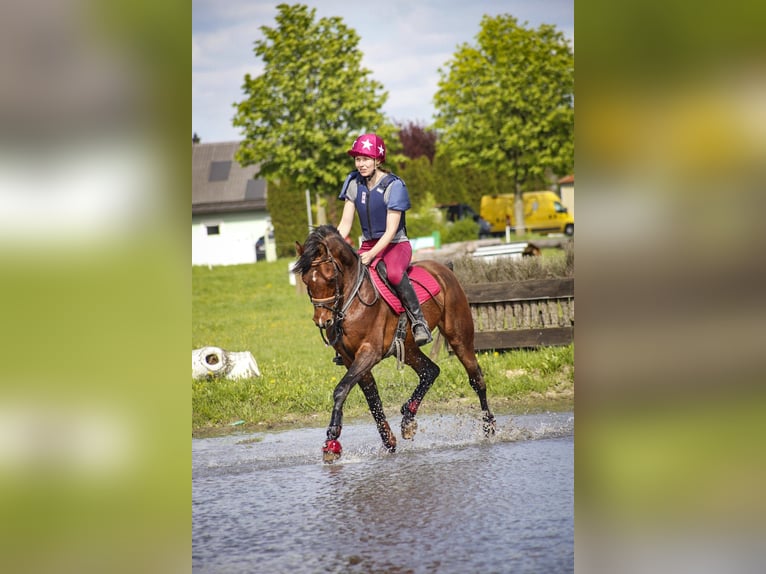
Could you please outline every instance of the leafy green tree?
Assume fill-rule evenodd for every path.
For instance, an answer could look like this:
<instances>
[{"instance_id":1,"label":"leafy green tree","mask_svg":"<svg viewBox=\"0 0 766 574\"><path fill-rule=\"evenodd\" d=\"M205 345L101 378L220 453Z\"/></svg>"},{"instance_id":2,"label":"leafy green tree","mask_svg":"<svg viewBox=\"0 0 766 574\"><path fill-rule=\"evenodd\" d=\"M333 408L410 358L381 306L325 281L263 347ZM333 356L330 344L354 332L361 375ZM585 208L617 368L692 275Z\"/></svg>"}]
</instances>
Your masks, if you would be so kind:
<instances>
[{"instance_id":1,"label":"leafy green tree","mask_svg":"<svg viewBox=\"0 0 766 574\"><path fill-rule=\"evenodd\" d=\"M516 195L517 234L524 233L521 193L545 180L547 173L564 174L572 171L574 160L574 53L563 34L550 25L542 25L535 29L526 28L510 15L483 18L476 46L462 44L444 69L439 69L440 79L434 102L437 113L435 127L440 130L439 150L448 154L454 166L472 166L478 169L493 172L506 181Z\"/></svg>"},{"instance_id":2,"label":"leafy green tree","mask_svg":"<svg viewBox=\"0 0 766 574\"><path fill-rule=\"evenodd\" d=\"M421 201L413 206L406 214L407 233L408 237L413 238L431 236L434 230L440 230L440 215L435 206L437 202L433 195L429 192L425 192ZM427 162L425 158L422 159Z\"/></svg>"},{"instance_id":3,"label":"leafy green tree","mask_svg":"<svg viewBox=\"0 0 766 574\"><path fill-rule=\"evenodd\" d=\"M388 142L390 159L396 161L395 128L387 124L380 110L388 97L381 84L371 77L371 71L361 66L362 54L358 49L359 35L338 17L315 19L316 10L303 5L279 4L275 27L261 26L262 38L254 41L254 54L264 62L264 72L258 76L245 75L242 88L246 97L235 105L233 125L242 129L244 139L236 155L237 160L242 166L259 165L257 176L269 180L269 208L280 248L280 255L288 255L291 248L283 232L297 224L300 234L296 239L304 238L307 228L306 209L296 209L296 205L305 205L305 191L336 194L346 175L354 167L346 153L355 137L366 132L376 132ZM283 203L291 208L280 209L273 202ZM273 197L276 190L282 197Z\"/></svg>"},{"instance_id":4,"label":"leafy green tree","mask_svg":"<svg viewBox=\"0 0 766 574\"><path fill-rule=\"evenodd\" d=\"M397 175L401 177L405 182L407 186L413 210L419 209L422 205L427 208L431 208L435 207L435 203L428 203L439 199L438 190L435 181L437 174L432 168L431 164L426 156L421 156L416 159L405 162L399 165L397 169Z\"/></svg>"}]
</instances>

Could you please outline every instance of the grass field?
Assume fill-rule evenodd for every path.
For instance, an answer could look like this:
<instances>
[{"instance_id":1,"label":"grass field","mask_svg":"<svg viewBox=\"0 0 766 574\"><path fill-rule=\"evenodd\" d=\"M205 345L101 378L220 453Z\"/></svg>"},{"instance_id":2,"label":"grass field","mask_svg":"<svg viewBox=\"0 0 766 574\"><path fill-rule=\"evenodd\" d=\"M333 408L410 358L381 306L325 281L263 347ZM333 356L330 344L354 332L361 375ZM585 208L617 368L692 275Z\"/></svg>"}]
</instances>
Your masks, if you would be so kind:
<instances>
[{"instance_id":1,"label":"grass field","mask_svg":"<svg viewBox=\"0 0 766 574\"><path fill-rule=\"evenodd\" d=\"M289 282L288 266L293 259L280 259L274 262L208 268L196 265L192 270L192 349L212 345L231 351L250 351L257 360L262 376L239 381L217 380L192 381L192 430L195 435L230 430L233 424L270 428L296 424L324 426L329 420L333 389L346 370L332 363L335 351L325 346L312 320L313 308L306 295L298 293ZM574 380L574 350L572 346L500 353L483 353L478 356L487 381L490 406L497 412L515 412L533 410L571 408L573 404ZM437 361L443 371L423 402L421 412L478 409L478 401L458 360L442 352ZM375 367L374 372L387 415L396 421L400 408L417 384L417 377L411 369L398 370L394 359L387 359ZM353 389L344 407L347 419L369 415L360 389Z\"/></svg>"}]
</instances>

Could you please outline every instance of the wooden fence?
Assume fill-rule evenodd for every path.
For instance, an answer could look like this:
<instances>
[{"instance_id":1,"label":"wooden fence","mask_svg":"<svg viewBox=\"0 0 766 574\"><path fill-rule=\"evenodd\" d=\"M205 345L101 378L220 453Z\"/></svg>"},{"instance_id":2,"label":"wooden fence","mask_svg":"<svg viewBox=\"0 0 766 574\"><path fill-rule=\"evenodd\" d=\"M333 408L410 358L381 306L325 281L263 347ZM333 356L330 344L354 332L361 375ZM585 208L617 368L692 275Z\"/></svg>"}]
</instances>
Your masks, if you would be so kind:
<instances>
[{"instance_id":1,"label":"wooden fence","mask_svg":"<svg viewBox=\"0 0 766 574\"><path fill-rule=\"evenodd\" d=\"M463 286L471 307L475 328L475 350L527 348L566 345L573 341L574 331L574 278L532 280L517 282L490 283Z\"/></svg>"}]
</instances>

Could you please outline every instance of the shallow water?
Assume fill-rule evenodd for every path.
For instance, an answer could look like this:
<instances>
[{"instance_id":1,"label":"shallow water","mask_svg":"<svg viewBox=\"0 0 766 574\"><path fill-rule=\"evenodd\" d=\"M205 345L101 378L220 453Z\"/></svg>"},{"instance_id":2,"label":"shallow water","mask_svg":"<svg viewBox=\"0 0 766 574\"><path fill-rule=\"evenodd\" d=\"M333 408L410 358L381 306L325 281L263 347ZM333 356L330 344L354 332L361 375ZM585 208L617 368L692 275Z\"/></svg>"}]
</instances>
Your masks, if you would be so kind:
<instances>
[{"instance_id":1,"label":"shallow water","mask_svg":"<svg viewBox=\"0 0 766 574\"><path fill-rule=\"evenodd\" d=\"M314 573L318 572L371 573L573 572L574 568L573 480L573 413L549 413L498 418L498 435L491 439L483 438L479 417L450 415L418 416L419 430L413 442L398 438L397 454L386 454L373 424L348 424L340 437L344 450L342 460L330 466L321 462L324 427L273 433L256 433L192 440L193 468L193 571L221 573Z\"/></svg>"}]
</instances>

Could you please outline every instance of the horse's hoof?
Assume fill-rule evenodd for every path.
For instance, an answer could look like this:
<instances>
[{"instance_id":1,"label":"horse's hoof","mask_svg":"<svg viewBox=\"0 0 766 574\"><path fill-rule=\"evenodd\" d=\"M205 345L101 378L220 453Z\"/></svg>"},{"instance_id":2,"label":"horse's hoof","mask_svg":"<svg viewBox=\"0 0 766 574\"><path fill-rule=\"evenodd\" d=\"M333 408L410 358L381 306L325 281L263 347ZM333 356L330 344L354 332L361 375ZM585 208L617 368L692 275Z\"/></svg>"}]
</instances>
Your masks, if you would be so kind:
<instances>
[{"instance_id":1,"label":"horse's hoof","mask_svg":"<svg viewBox=\"0 0 766 574\"><path fill-rule=\"evenodd\" d=\"M323 463L330 463L334 462L341 458L342 448L338 440L326 440L322 448L323 458Z\"/></svg>"},{"instance_id":2,"label":"horse's hoof","mask_svg":"<svg viewBox=\"0 0 766 574\"><path fill-rule=\"evenodd\" d=\"M483 423L483 431L485 437L490 437L496 435L496 423L494 417L490 420L485 420Z\"/></svg>"},{"instance_id":3,"label":"horse's hoof","mask_svg":"<svg viewBox=\"0 0 766 574\"><path fill-rule=\"evenodd\" d=\"M402 438L406 440L412 440L416 433L418 427L418 423L415 419L405 420L403 419L401 427Z\"/></svg>"},{"instance_id":4,"label":"horse's hoof","mask_svg":"<svg viewBox=\"0 0 766 574\"><path fill-rule=\"evenodd\" d=\"M379 430L382 441L384 446L389 453L394 453L396 449L397 440L389 425L387 421L383 421L379 426Z\"/></svg>"}]
</instances>

